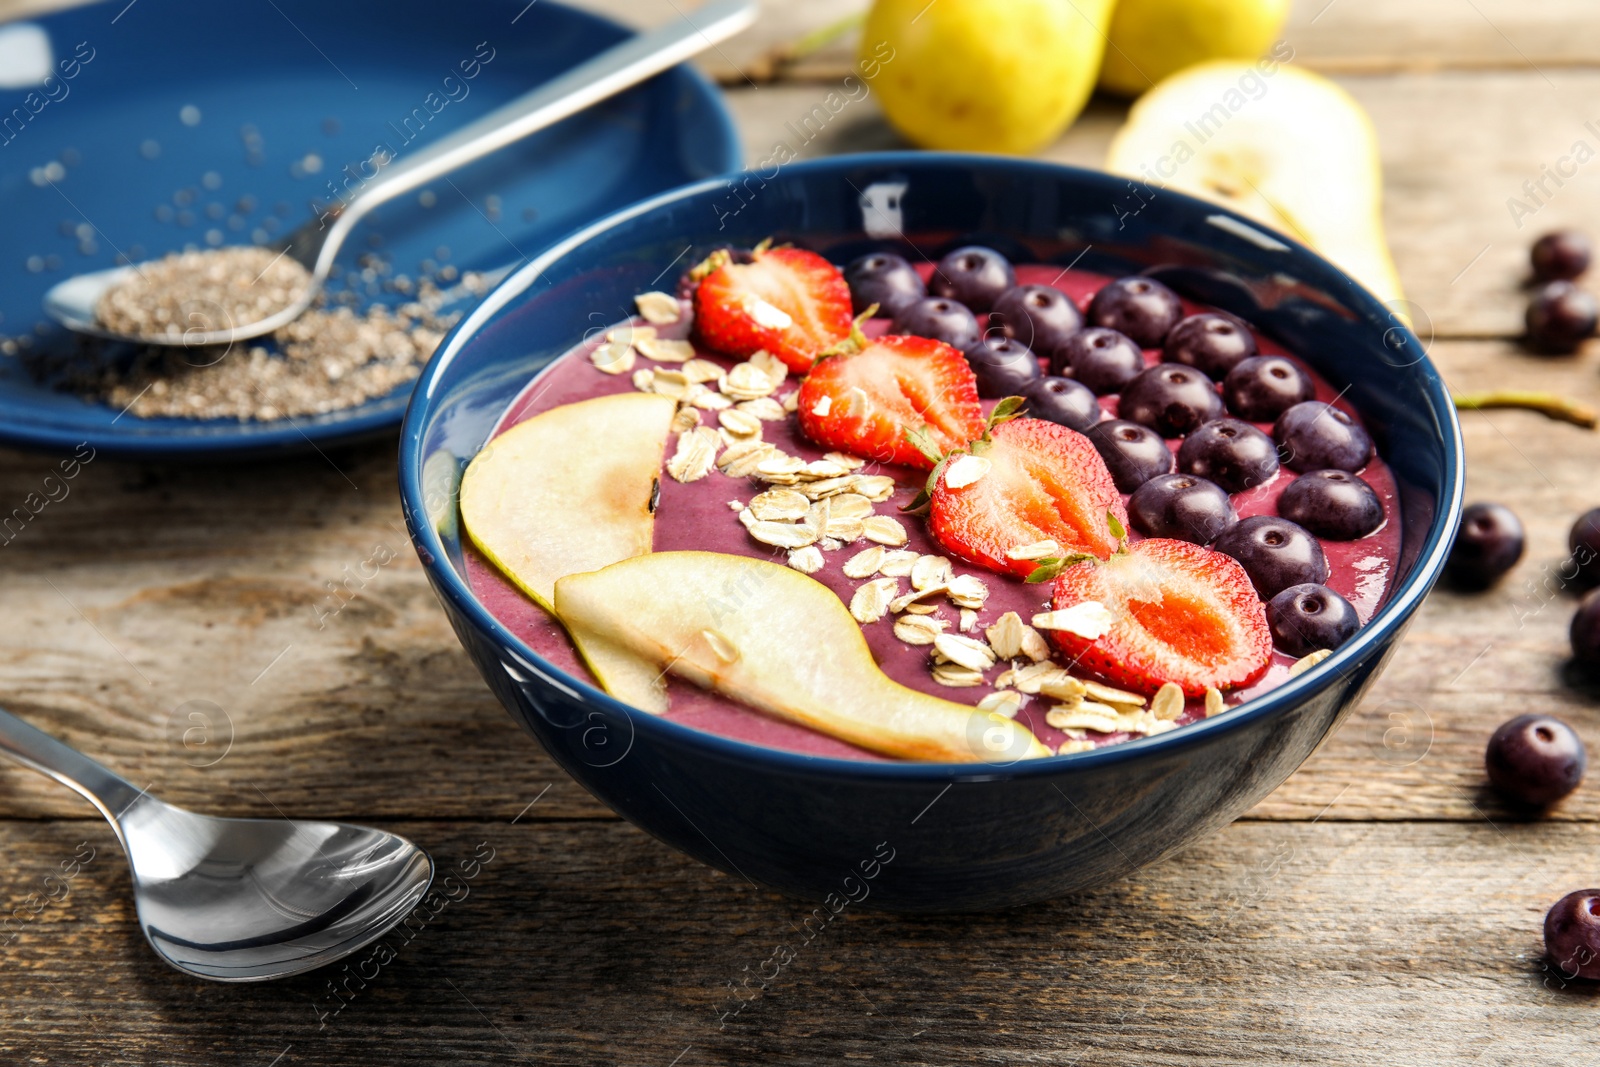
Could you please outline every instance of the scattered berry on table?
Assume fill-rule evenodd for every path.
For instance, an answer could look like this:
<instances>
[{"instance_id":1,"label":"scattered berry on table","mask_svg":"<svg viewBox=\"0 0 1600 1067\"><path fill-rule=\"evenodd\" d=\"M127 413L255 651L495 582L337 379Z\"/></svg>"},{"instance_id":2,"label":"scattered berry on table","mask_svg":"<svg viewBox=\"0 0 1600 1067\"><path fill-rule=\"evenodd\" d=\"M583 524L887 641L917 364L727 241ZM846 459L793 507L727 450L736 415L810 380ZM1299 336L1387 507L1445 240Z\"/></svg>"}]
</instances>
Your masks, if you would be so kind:
<instances>
[{"instance_id":1,"label":"scattered berry on table","mask_svg":"<svg viewBox=\"0 0 1600 1067\"><path fill-rule=\"evenodd\" d=\"M1569 281L1558 280L1544 283L1532 296L1525 317L1528 341L1535 350L1558 354L1574 352L1583 341L1593 335L1600 320L1600 304L1593 295Z\"/></svg>"},{"instance_id":2,"label":"scattered berry on table","mask_svg":"<svg viewBox=\"0 0 1600 1067\"><path fill-rule=\"evenodd\" d=\"M1514 512L1501 504L1481 502L1470 505L1464 509L1460 526L1446 564L1446 575L1452 583L1464 588L1483 589L1495 583L1516 564L1524 553L1525 535L1522 523Z\"/></svg>"},{"instance_id":3,"label":"scattered berry on table","mask_svg":"<svg viewBox=\"0 0 1600 1067\"><path fill-rule=\"evenodd\" d=\"M1485 765L1489 781L1502 796L1516 803L1540 807L1549 805L1576 790L1583 777L1586 767L1586 750L1580 738L1565 722L1546 714L1523 714L1503 723L1492 735L1486 748Z\"/></svg>"},{"instance_id":4,"label":"scattered berry on table","mask_svg":"<svg viewBox=\"0 0 1600 1067\"><path fill-rule=\"evenodd\" d=\"M1582 585L1600 584L1600 507L1586 512L1577 519L1569 533L1568 543L1572 564L1576 570L1576 576Z\"/></svg>"},{"instance_id":5,"label":"scattered berry on table","mask_svg":"<svg viewBox=\"0 0 1600 1067\"><path fill-rule=\"evenodd\" d=\"M1575 661L1580 668L1590 672L1600 671L1600 590L1594 590L1584 596L1574 614L1569 630L1569 637Z\"/></svg>"},{"instance_id":6,"label":"scattered berry on table","mask_svg":"<svg viewBox=\"0 0 1600 1067\"><path fill-rule=\"evenodd\" d=\"M1544 936L1547 957L1564 978L1580 977L1587 979L1600 978L1600 889L1586 889L1569 893L1551 907L1545 919Z\"/></svg>"},{"instance_id":7,"label":"scattered berry on table","mask_svg":"<svg viewBox=\"0 0 1600 1067\"><path fill-rule=\"evenodd\" d=\"M1566 229L1550 232L1540 237L1531 247L1530 258L1534 276L1538 281L1573 280L1585 273L1591 263L1592 247L1587 236L1575 230Z\"/></svg>"}]
</instances>

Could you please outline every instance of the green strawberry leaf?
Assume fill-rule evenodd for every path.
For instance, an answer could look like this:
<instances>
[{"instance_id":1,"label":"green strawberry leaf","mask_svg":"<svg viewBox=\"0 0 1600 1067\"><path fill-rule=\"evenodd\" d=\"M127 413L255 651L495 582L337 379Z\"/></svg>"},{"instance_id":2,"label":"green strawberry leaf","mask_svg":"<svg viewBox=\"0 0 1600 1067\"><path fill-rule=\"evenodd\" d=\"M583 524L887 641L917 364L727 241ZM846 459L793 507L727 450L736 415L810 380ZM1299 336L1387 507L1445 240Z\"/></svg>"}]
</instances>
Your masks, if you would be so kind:
<instances>
[{"instance_id":1,"label":"green strawberry leaf","mask_svg":"<svg viewBox=\"0 0 1600 1067\"><path fill-rule=\"evenodd\" d=\"M731 262L731 253L726 249L717 249L690 270L689 275L691 281L698 283L712 273Z\"/></svg>"},{"instance_id":2,"label":"green strawberry leaf","mask_svg":"<svg viewBox=\"0 0 1600 1067\"><path fill-rule=\"evenodd\" d=\"M1113 512L1108 509L1107 513L1108 527L1114 538L1120 541L1127 539L1127 532L1125 528Z\"/></svg>"},{"instance_id":3,"label":"green strawberry leaf","mask_svg":"<svg viewBox=\"0 0 1600 1067\"><path fill-rule=\"evenodd\" d=\"M945 457L925 425L906 428L903 432L905 439L915 447L925 458L937 465L941 464Z\"/></svg>"},{"instance_id":4,"label":"green strawberry leaf","mask_svg":"<svg viewBox=\"0 0 1600 1067\"><path fill-rule=\"evenodd\" d=\"M1029 584L1041 584L1054 579L1067 568L1084 562L1099 562L1098 557L1088 553L1079 552L1063 557L1050 557L1037 561L1038 565L1024 580Z\"/></svg>"}]
</instances>

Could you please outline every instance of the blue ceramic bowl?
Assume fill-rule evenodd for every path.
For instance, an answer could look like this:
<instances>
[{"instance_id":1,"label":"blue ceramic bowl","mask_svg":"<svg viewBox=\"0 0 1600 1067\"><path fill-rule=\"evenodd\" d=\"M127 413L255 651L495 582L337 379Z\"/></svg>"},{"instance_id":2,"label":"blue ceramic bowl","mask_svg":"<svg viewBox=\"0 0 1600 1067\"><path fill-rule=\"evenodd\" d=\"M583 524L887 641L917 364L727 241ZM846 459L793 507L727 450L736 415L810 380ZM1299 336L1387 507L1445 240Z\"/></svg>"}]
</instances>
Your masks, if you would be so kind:
<instances>
[{"instance_id":1,"label":"blue ceramic bowl","mask_svg":"<svg viewBox=\"0 0 1600 1067\"><path fill-rule=\"evenodd\" d=\"M841 908L846 900L907 912L992 909L1050 898L1116 879L1237 818L1290 775L1358 701L1437 577L1457 526L1463 482L1459 430L1448 393L1415 337L1366 291L1319 256L1201 201L1165 191L1135 200L1125 180L1069 167L994 157L893 153L839 157L690 186L628 208L569 237L502 284L448 339L422 378L404 422L400 471L405 510L419 553L461 640L500 700L572 776L621 815L679 850L738 876ZM634 711L542 659L484 610L465 582L454 494L461 472L503 410L532 376L592 327L624 317L636 292L672 285L680 271L717 245L748 246L768 236L796 241L841 261L876 247L935 257L963 242L985 242L1017 258L1113 273L1151 272L1186 294L1241 315L1314 366L1359 408L1400 483L1404 541L1391 597L1367 626L1323 664L1231 713L1146 740L1007 766L853 762L791 754L736 742Z\"/></svg>"}]
</instances>

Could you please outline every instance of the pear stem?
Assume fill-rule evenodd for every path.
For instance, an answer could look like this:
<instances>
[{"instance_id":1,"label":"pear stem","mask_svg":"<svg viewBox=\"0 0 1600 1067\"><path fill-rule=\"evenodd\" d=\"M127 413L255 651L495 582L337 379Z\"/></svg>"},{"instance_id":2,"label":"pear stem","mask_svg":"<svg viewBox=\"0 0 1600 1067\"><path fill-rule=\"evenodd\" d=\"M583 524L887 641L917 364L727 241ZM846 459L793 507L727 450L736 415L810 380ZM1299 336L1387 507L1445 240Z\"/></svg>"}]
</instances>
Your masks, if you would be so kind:
<instances>
[{"instance_id":1,"label":"pear stem","mask_svg":"<svg viewBox=\"0 0 1600 1067\"><path fill-rule=\"evenodd\" d=\"M1594 429L1600 421L1593 409L1552 393L1515 390L1491 390L1483 392L1454 395L1453 399L1457 410L1464 411L1507 408L1535 411L1555 420L1565 422L1587 429Z\"/></svg>"}]
</instances>

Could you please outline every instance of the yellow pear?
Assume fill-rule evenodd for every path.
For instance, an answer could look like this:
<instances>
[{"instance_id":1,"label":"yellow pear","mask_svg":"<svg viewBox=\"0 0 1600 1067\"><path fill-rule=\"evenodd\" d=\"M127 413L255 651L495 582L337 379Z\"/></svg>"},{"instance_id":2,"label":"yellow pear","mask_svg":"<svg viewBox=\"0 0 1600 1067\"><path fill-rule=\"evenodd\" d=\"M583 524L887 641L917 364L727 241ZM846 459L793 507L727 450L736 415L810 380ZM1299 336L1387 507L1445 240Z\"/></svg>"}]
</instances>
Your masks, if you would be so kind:
<instances>
[{"instance_id":1,"label":"yellow pear","mask_svg":"<svg viewBox=\"0 0 1600 1067\"><path fill-rule=\"evenodd\" d=\"M1000 715L918 692L892 680L879 669L853 616L830 588L786 566L737 555L689 551L636 556L593 572L567 575L555 583L556 612L608 690L619 650L750 707L886 755L924 761L997 763L1052 754L1025 726Z\"/></svg>"},{"instance_id":2,"label":"yellow pear","mask_svg":"<svg viewBox=\"0 0 1600 1067\"><path fill-rule=\"evenodd\" d=\"M555 581L567 574L596 569L652 550L654 523L652 499L676 402L664 396L629 392L564 405L533 416L493 439L473 460L461 480L460 515L470 540L495 566L542 607L553 613ZM667 710L661 671L631 655L600 646L588 653L598 676L609 678L608 691L639 708L657 713Z\"/></svg>"},{"instance_id":3,"label":"yellow pear","mask_svg":"<svg viewBox=\"0 0 1600 1067\"><path fill-rule=\"evenodd\" d=\"M1117 0L1099 81L1102 90L1134 97L1171 75L1190 66L1213 59L1255 59L1267 51L1278 38L1289 12L1290 0Z\"/></svg>"},{"instance_id":4,"label":"yellow pear","mask_svg":"<svg viewBox=\"0 0 1600 1067\"><path fill-rule=\"evenodd\" d=\"M909 140L924 148L1027 154L1054 140L1079 114L1092 91L1104 49L1114 0L876 0L865 21L861 43L862 65L880 71L872 84L891 123Z\"/></svg>"},{"instance_id":5,"label":"yellow pear","mask_svg":"<svg viewBox=\"0 0 1600 1067\"><path fill-rule=\"evenodd\" d=\"M1263 60L1257 63L1216 61L1191 67L1163 81L1135 102L1107 154L1106 169L1136 179L1124 211L1135 214L1144 200L1169 189L1211 200L1307 244L1360 282L1397 312L1403 312L1403 293L1385 238L1381 214L1382 171L1376 134L1365 111L1347 92L1327 79L1303 69Z\"/></svg>"}]
</instances>

